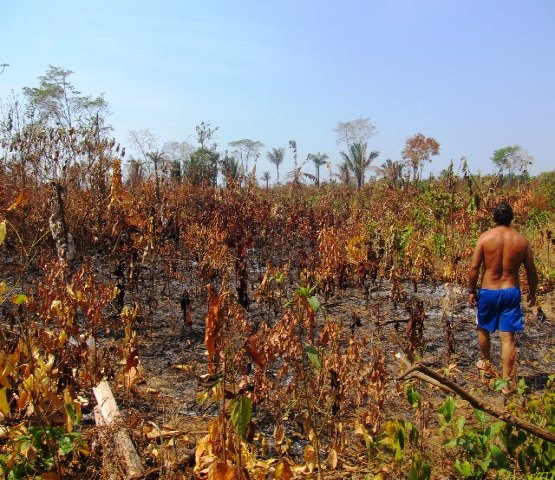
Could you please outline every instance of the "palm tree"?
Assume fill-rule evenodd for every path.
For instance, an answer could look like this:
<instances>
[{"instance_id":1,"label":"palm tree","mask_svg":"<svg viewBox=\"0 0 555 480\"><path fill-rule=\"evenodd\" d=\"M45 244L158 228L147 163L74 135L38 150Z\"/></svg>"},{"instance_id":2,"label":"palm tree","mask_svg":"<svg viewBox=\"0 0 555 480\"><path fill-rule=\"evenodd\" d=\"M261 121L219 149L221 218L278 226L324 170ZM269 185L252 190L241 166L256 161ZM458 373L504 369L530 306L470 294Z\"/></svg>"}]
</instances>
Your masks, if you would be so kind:
<instances>
[{"instance_id":1,"label":"palm tree","mask_svg":"<svg viewBox=\"0 0 555 480\"><path fill-rule=\"evenodd\" d=\"M136 159L131 156L128 162L128 183L132 188L138 185L144 178L144 174L143 163Z\"/></svg>"},{"instance_id":2,"label":"palm tree","mask_svg":"<svg viewBox=\"0 0 555 480\"><path fill-rule=\"evenodd\" d=\"M281 147L282 148L277 148L273 147L271 151L267 152L266 156L270 162L276 165L277 177L277 181L279 184L279 165L283 162L285 153L285 148Z\"/></svg>"},{"instance_id":3,"label":"palm tree","mask_svg":"<svg viewBox=\"0 0 555 480\"><path fill-rule=\"evenodd\" d=\"M157 150L146 153L146 157L152 162L154 167L155 181L155 188L157 200L160 201L159 177L158 171L160 164L166 160L165 153Z\"/></svg>"},{"instance_id":4,"label":"palm tree","mask_svg":"<svg viewBox=\"0 0 555 480\"><path fill-rule=\"evenodd\" d=\"M269 186L270 174L268 171L264 171L262 175L262 180L266 182L266 188L268 191Z\"/></svg>"},{"instance_id":5,"label":"palm tree","mask_svg":"<svg viewBox=\"0 0 555 480\"><path fill-rule=\"evenodd\" d=\"M235 157L227 155L227 150L224 158L220 162L221 170L227 187L231 184L238 182L241 176L240 173L240 166L238 161Z\"/></svg>"},{"instance_id":6,"label":"palm tree","mask_svg":"<svg viewBox=\"0 0 555 480\"><path fill-rule=\"evenodd\" d=\"M351 171L347 163L343 161L343 163L339 165L339 173L333 175L337 177L342 184L347 185L351 184L352 182Z\"/></svg>"},{"instance_id":7,"label":"palm tree","mask_svg":"<svg viewBox=\"0 0 555 480\"><path fill-rule=\"evenodd\" d=\"M376 151L373 151L367 154L367 143L363 144L359 143L350 145L348 154L344 152L340 152L348 168L354 175L357 181L357 189L360 189L364 183L365 171L370 168L372 162L380 153Z\"/></svg>"},{"instance_id":8,"label":"palm tree","mask_svg":"<svg viewBox=\"0 0 555 480\"><path fill-rule=\"evenodd\" d=\"M377 170L377 173L382 176L391 184L396 185L402 178L403 170L403 166L402 162L398 161L392 161L391 159L387 159Z\"/></svg>"},{"instance_id":9,"label":"palm tree","mask_svg":"<svg viewBox=\"0 0 555 480\"><path fill-rule=\"evenodd\" d=\"M315 154L309 154L309 158L311 159L314 164L316 168L316 184L319 188L320 184L320 167L326 164L329 158L327 154L319 153Z\"/></svg>"}]
</instances>

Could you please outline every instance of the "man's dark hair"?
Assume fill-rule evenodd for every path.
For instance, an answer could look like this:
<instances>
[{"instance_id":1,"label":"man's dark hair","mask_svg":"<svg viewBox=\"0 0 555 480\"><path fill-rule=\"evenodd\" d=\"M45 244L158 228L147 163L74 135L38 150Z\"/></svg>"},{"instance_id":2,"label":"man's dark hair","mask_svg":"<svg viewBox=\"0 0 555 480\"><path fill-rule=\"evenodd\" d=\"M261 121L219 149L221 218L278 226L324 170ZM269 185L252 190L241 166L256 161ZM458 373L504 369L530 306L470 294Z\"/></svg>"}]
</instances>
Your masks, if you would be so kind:
<instances>
[{"instance_id":1,"label":"man's dark hair","mask_svg":"<svg viewBox=\"0 0 555 480\"><path fill-rule=\"evenodd\" d=\"M513 212L512 208L509 203L503 201L498 204L495 208L493 212L493 217L496 224L499 225L509 226L513 218Z\"/></svg>"}]
</instances>

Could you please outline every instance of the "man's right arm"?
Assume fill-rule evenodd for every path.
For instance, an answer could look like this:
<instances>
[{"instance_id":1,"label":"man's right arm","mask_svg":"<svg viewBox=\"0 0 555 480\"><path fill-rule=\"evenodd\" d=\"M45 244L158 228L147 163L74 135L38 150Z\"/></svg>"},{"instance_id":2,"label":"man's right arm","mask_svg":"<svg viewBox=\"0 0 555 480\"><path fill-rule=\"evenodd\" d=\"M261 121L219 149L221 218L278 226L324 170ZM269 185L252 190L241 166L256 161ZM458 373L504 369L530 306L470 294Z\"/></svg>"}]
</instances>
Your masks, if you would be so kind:
<instances>
[{"instance_id":1,"label":"man's right arm","mask_svg":"<svg viewBox=\"0 0 555 480\"><path fill-rule=\"evenodd\" d=\"M468 276L468 285L469 301L474 307L477 303L476 290L480 272L480 268L483 260L483 253L482 240L481 237L478 241L472 258Z\"/></svg>"},{"instance_id":2,"label":"man's right arm","mask_svg":"<svg viewBox=\"0 0 555 480\"><path fill-rule=\"evenodd\" d=\"M530 307L535 305L536 301L536 293L538 282L538 277L536 268L534 263L533 254L529 243L528 243L525 257L524 261L524 265L527 277L529 291L527 297L528 303Z\"/></svg>"}]
</instances>

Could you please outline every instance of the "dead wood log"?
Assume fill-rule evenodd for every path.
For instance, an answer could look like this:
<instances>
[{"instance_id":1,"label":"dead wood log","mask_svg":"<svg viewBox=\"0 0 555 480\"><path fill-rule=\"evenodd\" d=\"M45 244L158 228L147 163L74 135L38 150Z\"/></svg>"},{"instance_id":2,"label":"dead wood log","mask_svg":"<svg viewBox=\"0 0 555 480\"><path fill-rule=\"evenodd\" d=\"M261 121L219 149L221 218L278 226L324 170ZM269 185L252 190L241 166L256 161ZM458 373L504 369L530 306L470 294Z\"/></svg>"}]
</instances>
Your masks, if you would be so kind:
<instances>
[{"instance_id":1,"label":"dead wood log","mask_svg":"<svg viewBox=\"0 0 555 480\"><path fill-rule=\"evenodd\" d=\"M113 439L107 428L103 428L100 434L99 442L104 446L102 463L104 472L103 477L106 477L106 480L117 480L118 476L112 462L112 456L108 454L111 449L107 447L113 445ZM107 427L106 422L100 408L97 404L93 410L95 422L98 427Z\"/></svg>"},{"instance_id":2,"label":"dead wood log","mask_svg":"<svg viewBox=\"0 0 555 480\"><path fill-rule=\"evenodd\" d=\"M426 381L427 377L444 386L472 405L475 408L483 411L505 422L530 433L548 442L555 444L555 433L545 428L540 427L517 416L511 414L504 409L490 404L474 396L465 390L459 385L451 380L441 375L431 368L421 363L416 363L397 378L398 381L416 373L422 373L425 377L418 377Z\"/></svg>"},{"instance_id":3,"label":"dead wood log","mask_svg":"<svg viewBox=\"0 0 555 480\"><path fill-rule=\"evenodd\" d=\"M93 390L101 414L101 418L96 418L99 426L103 421L106 427L114 428L114 442L116 451L124 466L128 478L136 477L142 474L143 470L142 462L128 433L123 423L123 419L116 403L109 385L107 381L101 381Z\"/></svg>"}]
</instances>

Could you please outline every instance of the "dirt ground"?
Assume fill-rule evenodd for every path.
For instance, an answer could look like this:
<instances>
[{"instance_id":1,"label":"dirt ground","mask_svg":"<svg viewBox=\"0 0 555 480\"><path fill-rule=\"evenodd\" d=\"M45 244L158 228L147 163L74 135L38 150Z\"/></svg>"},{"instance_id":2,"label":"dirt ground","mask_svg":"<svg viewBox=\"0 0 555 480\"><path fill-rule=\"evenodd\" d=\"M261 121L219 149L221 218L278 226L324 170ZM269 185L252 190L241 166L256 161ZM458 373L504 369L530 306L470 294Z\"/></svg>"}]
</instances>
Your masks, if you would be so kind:
<instances>
[{"instance_id":1,"label":"dirt ground","mask_svg":"<svg viewBox=\"0 0 555 480\"><path fill-rule=\"evenodd\" d=\"M145 381L126 393L121 386L114 386L119 403L128 420L142 456L152 468L153 478L192 478L195 445L207 433L208 421L218 413L217 405L198 403L196 397L203 387L199 383L199 377L207 372L207 357L204 342L204 320L206 313L206 299L203 292L192 299L192 327L184 328L177 294L179 288L165 289L171 293L160 294L155 312L144 312L138 330L139 346L138 351ZM414 293L412 284L405 284L405 301L413 297L423 300L425 309L424 350L422 360L439 370L451 364L455 381L466 390L494 405L503 406L507 400L502 394L490 388L490 381L482 378L475 365L478 358L478 349L473 308L469 307L463 288L446 285L423 285ZM395 356L400 351L396 339L403 334L408 314L401 301L396 309L390 299L390 284L386 281L379 281L367 302L361 289L352 287L340 291L324 305L329 318L341 322L345 341L350 336L353 314L360 318L359 333L373 338L383 351L388 378L388 393L384 402L383 419L411 416L411 410L394 380L404 368ZM554 292L539 297L546 318L538 317L536 308L525 308L526 320L525 330L517 336L518 360L518 375L525 380L532 393L543 391L549 375L555 374L555 335ZM339 458L337 471L325 471L325 479L341 478L364 479L368 471L363 443L358 438L347 450L344 456ZM433 479L455 478L447 466L451 452L430 439L427 452L433 463ZM447 394L425 384L419 384L419 389L431 408L430 432L438 425L435 412ZM455 352L448 361L446 355L445 318L451 322L454 339ZM500 346L498 336L492 334L492 363L501 369ZM256 320L269 313L254 303L249 310L248 317ZM472 417L472 408L462 401L458 401L458 413ZM154 424L165 432L162 437L148 438ZM380 305L380 327L375 322L376 304ZM385 479L395 477L384 467ZM296 450L302 463L302 447ZM395 327L395 319L400 321L398 332ZM134 301L131 294L125 301Z\"/></svg>"}]
</instances>

